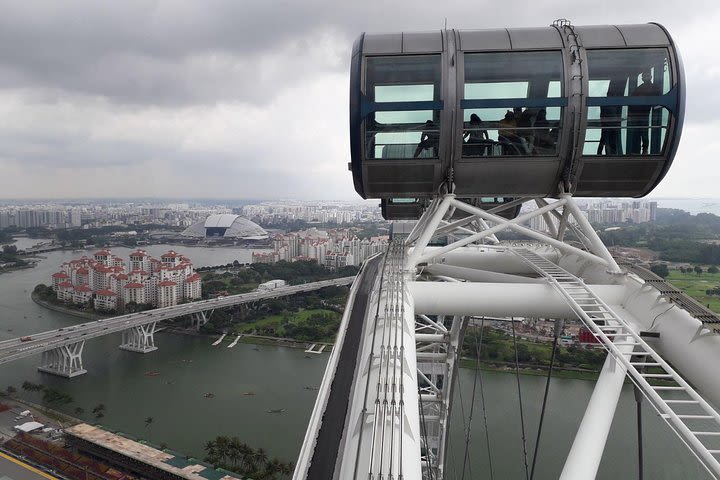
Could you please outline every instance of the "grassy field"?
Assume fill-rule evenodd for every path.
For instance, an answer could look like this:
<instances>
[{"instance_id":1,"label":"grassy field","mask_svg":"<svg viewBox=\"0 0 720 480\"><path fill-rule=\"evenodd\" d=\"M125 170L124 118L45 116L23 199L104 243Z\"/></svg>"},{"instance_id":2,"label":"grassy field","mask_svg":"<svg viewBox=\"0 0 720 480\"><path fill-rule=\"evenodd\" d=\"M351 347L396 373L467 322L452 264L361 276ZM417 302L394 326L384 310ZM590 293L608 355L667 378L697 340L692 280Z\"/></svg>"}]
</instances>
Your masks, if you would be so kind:
<instances>
[{"instance_id":1,"label":"grassy field","mask_svg":"<svg viewBox=\"0 0 720 480\"><path fill-rule=\"evenodd\" d=\"M682 273L677 270L671 270L669 275L666 279L669 283L682 290L690 296L717 313L720 313L720 297L706 295L706 290L720 286L720 273L716 274L703 273L699 275L695 273Z\"/></svg>"},{"instance_id":2,"label":"grassy field","mask_svg":"<svg viewBox=\"0 0 720 480\"><path fill-rule=\"evenodd\" d=\"M581 371L577 369L564 369L556 365L551 376L558 378L565 378L583 380L589 380L596 381L600 373L592 371ZM480 369L484 371L492 371L506 373L515 373L514 365L508 364L500 364L489 362L480 362ZM520 374L524 375L541 376L547 376L548 367L532 367L522 366L519 370ZM459 364L461 368L475 369L476 361L468 358L462 358Z\"/></svg>"},{"instance_id":3,"label":"grassy field","mask_svg":"<svg viewBox=\"0 0 720 480\"><path fill-rule=\"evenodd\" d=\"M256 289L258 285L257 283L239 283L235 277L229 276L218 275L213 272L201 272L200 274L203 282L207 282L210 277L213 283L216 282L223 284L222 289L226 290L228 294L232 295L250 292ZM217 291L217 288L213 288L213 291ZM203 284L207 286L207 283Z\"/></svg>"},{"instance_id":4,"label":"grassy field","mask_svg":"<svg viewBox=\"0 0 720 480\"><path fill-rule=\"evenodd\" d=\"M274 331L273 336L282 337L286 335L284 326L289 324L298 325L304 324L312 315L321 314L328 315L339 321L340 314L331 310L323 309L306 309L296 312L289 312L283 315L273 315L267 316L252 322L233 325L233 331L235 334L248 333L256 333L270 328ZM332 341L334 336L328 340Z\"/></svg>"}]
</instances>

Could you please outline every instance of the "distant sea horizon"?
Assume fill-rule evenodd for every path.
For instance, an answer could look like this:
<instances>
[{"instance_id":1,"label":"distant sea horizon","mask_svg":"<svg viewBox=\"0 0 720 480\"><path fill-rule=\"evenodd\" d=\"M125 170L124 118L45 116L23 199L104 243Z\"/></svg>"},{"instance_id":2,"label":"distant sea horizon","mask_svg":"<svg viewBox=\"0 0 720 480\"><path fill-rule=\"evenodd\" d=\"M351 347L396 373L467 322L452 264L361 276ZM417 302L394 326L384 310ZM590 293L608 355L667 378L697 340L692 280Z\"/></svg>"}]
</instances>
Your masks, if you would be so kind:
<instances>
[{"instance_id":1,"label":"distant sea horizon","mask_svg":"<svg viewBox=\"0 0 720 480\"><path fill-rule=\"evenodd\" d=\"M720 198L646 198L647 201L658 201L658 208L667 208L684 210L694 215L700 213L710 213L720 216Z\"/></svg>"}]
</instances>

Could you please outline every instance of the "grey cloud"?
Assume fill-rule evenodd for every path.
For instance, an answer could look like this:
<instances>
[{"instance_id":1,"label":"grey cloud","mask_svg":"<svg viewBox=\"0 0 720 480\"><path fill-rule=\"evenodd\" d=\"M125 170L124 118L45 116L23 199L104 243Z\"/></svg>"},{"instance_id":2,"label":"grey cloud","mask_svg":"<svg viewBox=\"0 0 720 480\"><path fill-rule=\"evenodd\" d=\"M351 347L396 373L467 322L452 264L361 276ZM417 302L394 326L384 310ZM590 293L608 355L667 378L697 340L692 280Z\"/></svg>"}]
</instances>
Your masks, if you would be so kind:
<instances>
[{"instance_id":1,"label":"grey cloud","mask_svg":"<svg viewBox=\"0 0 720 480\"><path fill-rule=\"evenodd\" d=\"M230 101L265 104L288 83L309 79L329 71L346 71L352 39L363 31L384 31L440 29L445 17L452 28L482 28L547 24L560 12L578 23L603 23L617 19L616 9L599 7L589 16L586 6L560 1L529 2L506 8L494 8L491 2L470 1L419 3L405 0L393 2L274 1L250 2L228 0L220 1L41 2L5 2L0 20L0 87L34 86L40 88L58 88L77 93L103 96L119 103L167 105ZM648 21L648 14L678 22L702 16L702 8L677 9L672 3L642 1L623 4L623 16L634 21ZM712 2L697 2L709 7ZM212 57L223 61L213 63Z\"/></svg>"},{"instance_id":2,"label":"grey cloud","mask_svg":"<svg viewBox=\"0 0 720 480\"><path fill-rule=\"evenodd\" d=\"M54 173L68 175L68 189L97 178L107 183L107 195L136 194L243 197L301 196L319 198L354 197L351 178L348 172L346 98L349 57L352 41L361 32L440 30L446 17L449 28L489 28L539 26L563 16L577 24L663 22L684 48L686 65L703 64L697 50L712 48L719 34L707 18L717 17L716 0L678 3L651 0L584 3L561 0L506 2L459 0L445 2L389 1L189 1L57 2L4 1L0 21L0 93L15 100L14 118L0 118L0 166L12 167L16 179L0 179L0 186L25 184L39 193L55 191ZM687 128L718 120L714 115L720 108L717 72L695 72L688 82ZM217 104L238 115L212 115ZM24 173L17 165L43 171L39 177ZM229 141L222 133L237 128L237 142ZM687 144L682 153L690 158L696 145ZM205 120L212 127L195 136ZM166 183L157 178L166 172L171 176ZM697 46L698 28L705 44Z\"/></svg>"},{"instance_id":3,"label":"grey cloud","mask_svg":"<svg viewBox=\"0 0 720 480\"><path fill-rule=\"evenodd\" d=\"M8 162L17 163L28 168L77 169L79 180L86 181L91 180L85 177L84 167L99 168L118 166L133 166L141 163L159 154L162 150L152 146L120 141L100 141L89 139L70 139L44 135L40 133L30 132L26 134L16 135L10 138L0 135L0 158Z\"/></svg>"}]
</instances>

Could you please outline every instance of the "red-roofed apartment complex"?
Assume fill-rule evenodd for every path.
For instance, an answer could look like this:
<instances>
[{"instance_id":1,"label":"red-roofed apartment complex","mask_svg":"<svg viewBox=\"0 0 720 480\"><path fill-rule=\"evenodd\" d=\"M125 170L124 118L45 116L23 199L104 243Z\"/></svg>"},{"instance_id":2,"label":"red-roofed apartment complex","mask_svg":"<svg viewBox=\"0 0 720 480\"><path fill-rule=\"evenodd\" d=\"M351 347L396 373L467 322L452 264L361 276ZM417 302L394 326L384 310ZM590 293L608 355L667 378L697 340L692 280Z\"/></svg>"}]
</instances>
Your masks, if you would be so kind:
<instances>
[{"instance_id":1,"label":"red-roofed apartment complex","mask_svg":"<svg viewBox=\"0 0 720 480\"><path fill-rule=\"evenodd\" d=\"M95 253L92 258L85 256L79 259L64 263L60 272L52 274L52 287L60 300L82 304L93 300L95 309L105 311L117 310L132 302L139 304L149 303L158 308L175 305L186 299L191 300L201 298L201 282L200 275L194 272L193 265L187 257L174 251L165 252L159 260L151 257L143 249L130 253L129 269L121 258L114 255L108 250L102 250Z\"/></svg>"}]
</instances>

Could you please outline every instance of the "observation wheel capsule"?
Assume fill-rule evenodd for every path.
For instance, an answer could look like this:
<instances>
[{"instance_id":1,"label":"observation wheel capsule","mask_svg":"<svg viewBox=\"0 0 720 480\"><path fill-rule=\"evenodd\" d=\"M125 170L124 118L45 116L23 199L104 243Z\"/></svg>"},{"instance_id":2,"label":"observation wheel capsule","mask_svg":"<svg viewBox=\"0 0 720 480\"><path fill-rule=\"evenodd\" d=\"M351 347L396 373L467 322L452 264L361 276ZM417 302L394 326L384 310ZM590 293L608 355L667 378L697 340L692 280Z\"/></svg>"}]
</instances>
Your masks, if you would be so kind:
<instances>
[{"instance_id":1,"label":"observation wheel capsule","mask_svg":"<svg viewBox=\"0 0 720 480\"><path fill-rule=\"evenodd\" d=\"M679 54L668 32L660 25L576 26L562 23L543 28L483 30L448 30L424 33L362 34L354 44L351 67L350 108L351 167L356 191L364 198L381 198L387 215L412 216L423 200L450 190L463 198L541 196L555 196L564 191L588 197L645 196L661 181L671 165L680 139L685 103L683 70Z\"/></svg>"}]
</instances>

